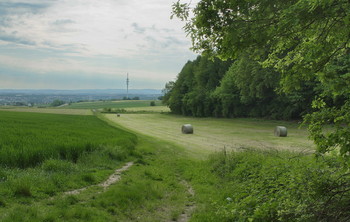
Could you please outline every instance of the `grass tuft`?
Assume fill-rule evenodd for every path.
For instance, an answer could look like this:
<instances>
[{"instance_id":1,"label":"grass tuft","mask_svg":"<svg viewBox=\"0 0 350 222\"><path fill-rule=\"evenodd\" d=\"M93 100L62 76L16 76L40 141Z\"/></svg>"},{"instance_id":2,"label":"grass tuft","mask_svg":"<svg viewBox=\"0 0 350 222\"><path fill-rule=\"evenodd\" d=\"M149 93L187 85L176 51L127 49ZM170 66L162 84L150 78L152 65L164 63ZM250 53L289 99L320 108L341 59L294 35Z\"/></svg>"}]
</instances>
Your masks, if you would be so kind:
<instances>
[{"instance_id":1,"label":"grass tuft","mask_svg":"<svg viewBox=\"0 0 350 222\"><path fill-rule=\"evenodd\" d=\"M6 203L1 197L0 200L0 207L6 207Z\"/></svg>"},{"instance_id":2,"label":"grass tuft","mask_svg":"<svg viewBox=\"0 0 350 222\"><path fill-rule=\"evenodd\" d=\"M19 197L31 197L32 195L31 189L32 187L31 182L27 179L19 179L13 183L11 188L13 192L14 196Z\"/></svg>"},{"instance_id":3,"label":"grass tuft","mask_svg":"<svg viewBox=\"0 0 350 222\"><path fill-rule=\"evenodd\" d=\"M73 163L69 162L70 161L51 159L47 159L49 160L45 160L41 167L42 167L43 170L47 172L55 172L70 173L74 172L76 169L76 168Z\"/></svg>"}]
</instances>

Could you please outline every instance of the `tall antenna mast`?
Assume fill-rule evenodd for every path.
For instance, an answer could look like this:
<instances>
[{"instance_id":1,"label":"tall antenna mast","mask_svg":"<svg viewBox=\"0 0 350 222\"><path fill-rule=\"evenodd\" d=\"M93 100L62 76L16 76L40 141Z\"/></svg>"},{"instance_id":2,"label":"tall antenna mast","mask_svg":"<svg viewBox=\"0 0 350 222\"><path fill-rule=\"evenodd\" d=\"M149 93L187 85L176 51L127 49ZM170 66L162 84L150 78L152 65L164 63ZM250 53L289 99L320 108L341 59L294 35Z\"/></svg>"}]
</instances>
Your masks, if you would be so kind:
<instances>
[{"instance_id":1,"label":"tall antenna mast","mask_svg":"<svg viewBox=\"0 0 350 222\"><path fill-rule=\"evenodd\" d=\"M127 87L127 99L129 99L128 95L129 81L129 76L127 72L127 77L126 81Z\"/></svg>"}]
</instances>

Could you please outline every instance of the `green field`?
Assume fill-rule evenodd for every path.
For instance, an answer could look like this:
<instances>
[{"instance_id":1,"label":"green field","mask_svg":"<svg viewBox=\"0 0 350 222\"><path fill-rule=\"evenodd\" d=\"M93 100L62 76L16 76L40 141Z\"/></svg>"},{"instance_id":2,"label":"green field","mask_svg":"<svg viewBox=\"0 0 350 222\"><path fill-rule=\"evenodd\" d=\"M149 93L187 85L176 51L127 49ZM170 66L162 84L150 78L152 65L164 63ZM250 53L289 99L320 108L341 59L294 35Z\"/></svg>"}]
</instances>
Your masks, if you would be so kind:
<instances>
[{"instance_id":1,"label":"green field","mask_svg":"<svg viewBox=\"0 0 350 222\"><path fill-rule=\"evenodd\" d=\"M190 221L287 221L330 221L335 218L340 221L349 216L347 203L350 199L350 191L346 188L349 184L350 179L346 169L342 168L342 160L333 155L326 156L316 159L313 154L314 148L313 142L307 139L307 132L305 128L300 128L298 123L294 122L262 120L258 119L231 119L195 118L164 114L124 114L119 117L112 114L106 114L105 118L121 127L151 138L163 149L175 146L176 152L172 152L172 158L177 159L175 165L181 169L183 180L192 185L195 192L194 198L195 208L191 213ZM274 136L273 131L276 125L285 125L288 129L288 136L283 138ZM181 125L190 122L194 127L194 134L181 134ZM158 154L160 160L165 157Z\"/></svg>"},{"instance_id":2,"label":"green field","mask_svg":"<svg viewBox=\"0 0 350 222\"><path fill-rule=\"evenodd\" d=\"M299 152L311 152L314 148L312 142L307 139L307 132L305 128L300 128L297 122L273 121L254 119L227 119L205 118L195 118L163 114L124 114L119 117L114 114L107 114L106 118L117 123L121 126L128 128L138 133L164 140L170 141L186 148L190 152L199 155L207 154L224 149L231 150L237 149L241 147L246 147L262 149L292 150ZM277 137L273 135L274 128L279 125L287 126L288 132L288 137ZM181 134L181 126L188 123L192 124L194 128L194 135Z\"/></svg>"},{"instance_id":3,"label":"green field","mask_svg":"<svg viewBox=\"0 0 350 222\"><path fill-rule=\"evenodd\" d=\"M123 114L119 117L115 114L105 114L97 112L93 115L66 115L38 113L0 111L0 221L166 221L329 221L333 218L347 218L347 206L350 196L346 188L349 180L349 175L341 167L344 163L332 155L317 159L313 155L314 146L307 138L307 131L295 122L274 121L257 119L225 119L184 117L162 113L153 109L153 113ZM117 177L121 180L104 188L98 184L104 184L116 169L120 168L127 163L131 166ZM273 136L273 130L276 125L285 125L288 129L288 136L284 138ZM181 126L187 123L194 125L194 134L185 135L181 133ZM124 109L145 109L129 103Z\"/></svg>"},{"instance_id":4,"label":"green field","mask_svg":"<svg viewBox=\"0 0 350 222\"><path fill-rule=\"evenodd\" d=\"M134 145L128 141L133 137L124 132L111 127L95 117L91 116L78 116L58 115L27 113L1 112L0 117L0 132L1 136L0 141L0 165L7 167L19 167L24 168L38 165L49 159L62 159L77 162L80 156L86 153L95 151L100 149L104 146L125 146L128 148Z\"/></svg>"},{"instance_id":5,"label":"green field","mask_svg":"<svg viewBox=\"0 0 350 222\"><path fill-rule=\"evenodd\" d=\"M85 102L73 103L68 106L63 107L65 110L66 108L73 109L99 109L108 108L121 109L130 108L145 107L149 107L151 101L145 100L138 100L132 101L126 100L122 100L118 101L103 101ZM155 100L156 106L162 106L161 101L157 100L156 102Z\"/></svg>"},{"instance_id":6,"label":"green field","mask_svg":"<svg viewBox=\"0 0 350 222\"><path fill-rule=\"evenodd\" d=\"M34 107L36 108L24 107L8 107L0 106L0 110L7 111L23 112L36 113L44 113L59 114L78 115L92 115L92 111L88 109L76 109L56 108L51 108L47 107L41 108Z\"/></svg>"},{"instance_id":7,"label":"green field","mask_svg":"<svg viewBox=\"0 0 350 222\"><path fill-rule=\"evenodd\" d=\"M20 202L31 203L36 200L44 199L69 190L97 183L105 179L118 167L133 157L136 140L135 135L116 128L109 125L94 116L64 115L36 113L0 111L0 216L1 222L8 208L11 209Z\"/></svg>"},{"instance_id":8,"label":"green field","mask_svg":"<svg viewBox=\"0 0 350 222\"><path fill-rule=\"evenodd\" d=\"M174 152L175 147L163 149L163 144L153 142L146 139L138 140L137 146L135 135L114 127L93 116L84 116L0 111L0 118L0 221L135 221L138 217L145 221L154 221L155 217L164 221L179 216L187 200L186 186L182 184L179 168L173 165L182 161L170 154ZM135 163L128 172L128 176L124 175L121 182L104 189L97 184L104 182L116 168L120 167L130 160ZM65 194L66 191L70 191L78 189L78 194Z\"/></svg>"}]
</instances>

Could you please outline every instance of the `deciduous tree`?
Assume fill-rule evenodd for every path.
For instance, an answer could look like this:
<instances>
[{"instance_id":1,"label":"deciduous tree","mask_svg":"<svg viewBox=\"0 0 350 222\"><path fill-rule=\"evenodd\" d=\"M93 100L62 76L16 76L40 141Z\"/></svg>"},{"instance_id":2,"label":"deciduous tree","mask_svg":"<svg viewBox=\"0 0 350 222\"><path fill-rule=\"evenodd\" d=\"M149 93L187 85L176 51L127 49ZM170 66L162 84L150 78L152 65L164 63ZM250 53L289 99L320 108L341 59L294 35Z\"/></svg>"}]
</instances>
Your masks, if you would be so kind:
<instances>
[{"instance_id":1,"label":"deciduous tree","mask_svg":"<svg viewBox=\"0 0 350 222\"><path fill-rule=\"evenodd\" d=\"M350 141L346 135L350 135L350 117L346 113L350 113L349 102L349 87L350 73L347 65L341 62L349 54L350 42L350 1L346 0L253 0L249 1L233 0L202 0L193 8L188 4L183 4L179 1L173 5L173 14L186 22L184 29L192 40L192 47L194 51L207 54L225 59L235 59L247 52L258 60L261 60L264 67L269 67L281 74L280 82L281 90L285 92L292 92L301 88L304 81L311 81L320 82L322 92L313 105L315 112L306 119L309 120L311 136L316 143L320 152L326 152L335 147L339 147L344 158L350 154ZM326 124L333 124L337 126L332 132L325 132L322 127ZM334 106L339 97L343 98L343 103ZM267 52L267 56L261 53L262 48Z\"/></svg>"}]
</instances>

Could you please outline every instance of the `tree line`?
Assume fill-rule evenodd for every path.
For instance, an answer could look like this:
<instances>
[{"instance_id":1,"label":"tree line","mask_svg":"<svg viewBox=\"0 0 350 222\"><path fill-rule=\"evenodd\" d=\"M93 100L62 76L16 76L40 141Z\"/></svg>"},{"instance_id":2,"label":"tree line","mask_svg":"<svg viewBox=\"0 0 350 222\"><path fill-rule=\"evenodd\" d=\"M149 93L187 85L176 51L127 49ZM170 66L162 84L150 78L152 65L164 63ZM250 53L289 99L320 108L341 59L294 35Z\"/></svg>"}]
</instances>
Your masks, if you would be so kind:
<instances>
[{"instance_id":1,"label":"tree line","mask_svg":"<svg viewBox=\"0 0 350 222\"><path fill-rule=\"evenodd\" d=\"M311 81L304 82L299 89L289 93L284 93L279 90L279 84L281 77L280 73L270 68L263 68L261 64L247 55L244 55L238 59L224 61L217 58L212 59L207 56L199 56L193 61L189 61L184 65L175 82L169 82L165 85L163 103L169 106L173 113L190 116L201 117L224 117L228 118L237 117L259 117L288 120L293 119L299 119L308 112L310 112L312 100L317 94L319 83Z\"/></svg>"}]
</instances>

